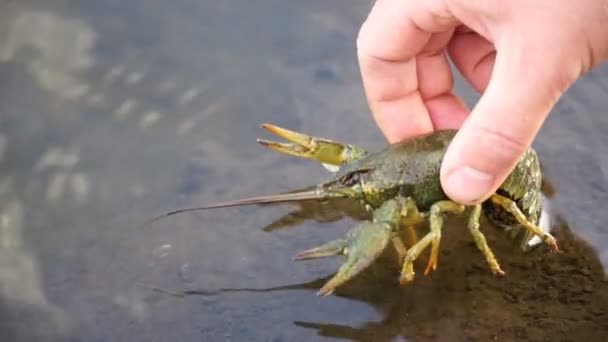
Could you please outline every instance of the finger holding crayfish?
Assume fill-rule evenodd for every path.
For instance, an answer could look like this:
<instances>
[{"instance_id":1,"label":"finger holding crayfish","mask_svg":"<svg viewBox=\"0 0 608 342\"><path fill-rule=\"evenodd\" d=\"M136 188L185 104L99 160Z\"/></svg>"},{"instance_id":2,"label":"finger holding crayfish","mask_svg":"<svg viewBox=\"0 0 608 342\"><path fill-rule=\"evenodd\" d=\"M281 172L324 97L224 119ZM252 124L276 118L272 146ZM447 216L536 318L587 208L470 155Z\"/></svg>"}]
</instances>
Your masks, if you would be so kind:
<instances>
[{"instance_id":1,"label":"finger holding crayfish","mask_svg":"<svg viewBox=\"0 0 608 342\"><path fill-rule=\"evenodd\" d=\"M385 250L391 241L400 256L401 270L400 284L410 283L414 278L414 262L423 251L430 247L430 258L424 274L437 268L444 215L468 214L469 218L467 228L480 252L494 275L505 275L496 257L479 228L480 215L484 214L499 227L509 229L516 226L524 230L521 247L529 246L531 239L537 236L553 251L558 251L557 243L551 234L538 227L543 207L541 190L542 176L537 155L533 149L528 149L496 193L483 203L469 208L451 201L442 190L439 175L442 160L448 146L455 134L455 130L439 131L393 144L378 152L371 153L360 147L336 142L295 132L266 123L263 128L289 141L285 143L262 140L257 140L264 146L276 151L298 157L316 160L335 172L331 178L322 183L286 193L225 202L203 207L182 209L165 214L158 218L185 212L234 206L308 200L323 200L338 198L357 201L365 206L372 215L372 220L363 222L352 228L344 238L335 240L298 254L296 260L313 259L344 254L346 260L335 275L319 291L320 295L329 295L337 288L362 272ZM430 224L429 232L406 249L398 237L399 229L419 225L427 219Z\"/></svg>"}]
</instances>

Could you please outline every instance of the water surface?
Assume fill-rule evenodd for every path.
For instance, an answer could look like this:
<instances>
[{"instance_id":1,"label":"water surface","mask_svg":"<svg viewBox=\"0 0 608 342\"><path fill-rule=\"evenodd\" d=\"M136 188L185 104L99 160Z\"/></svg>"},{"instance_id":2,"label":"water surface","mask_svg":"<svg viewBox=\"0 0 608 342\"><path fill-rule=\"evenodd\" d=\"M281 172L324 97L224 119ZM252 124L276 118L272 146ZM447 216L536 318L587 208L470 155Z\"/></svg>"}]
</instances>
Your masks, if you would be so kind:
<instances>
[{"instance_id":1,"label":"water surface","mask_svg":"<svg viewBox=\"0 0 608 342\"><path fill-rule=\"evenodd\" d=\"M562 218L554 227L565 253L555 255L539 252L524 258L497 234L488 234L508 276L502 280L492 277L457 219L446 230L439 270L404 289L396 286L397 269L390 253L364 275L331 297L319 298L313 294L340 264L338 259L293 264L294 253L342 235L361 214L344 207L332 211L308 204L301 213L288 217L288 228L272 222L299 208L284 206L231 209L173 217L143 228L138 225L166 209L279 191L318 182L329 174L315 163L265 151L254 142L257 137L269 137L258 127L262 121L376 149L385 143L367 110L354 51L356 33L369 8L369 2L335 1L288 2L275 0L175 1L5 1L0 6L0 323L6 341L123 341L232 341L353 340L370 341L481 340L496 339L563 340L597 339L608 334L608 289L605 272L608 263L607 190L608 102L608 67L599 68L575 85L558 105L535 143L556 191L553 206ZM200 290L199 295L176 298L150 289L148 285L173 290ZM472 106L478 97L459 79L456 88Z\"/></svg>"}]
</instances>

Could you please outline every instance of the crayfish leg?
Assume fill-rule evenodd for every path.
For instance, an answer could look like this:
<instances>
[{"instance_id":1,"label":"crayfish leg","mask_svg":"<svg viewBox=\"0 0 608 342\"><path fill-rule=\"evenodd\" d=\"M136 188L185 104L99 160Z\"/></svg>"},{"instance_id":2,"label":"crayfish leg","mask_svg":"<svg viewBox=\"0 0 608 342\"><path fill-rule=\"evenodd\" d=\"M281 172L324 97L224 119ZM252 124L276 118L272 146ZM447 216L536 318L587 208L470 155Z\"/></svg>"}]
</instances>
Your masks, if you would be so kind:
<instances>
[{"instance_id":1,"label":"crayfish leg","mask_svg":"<svg viewBox=\"0 0 608 342\"><path fill-rule=\"evenodd\" d=\"M483 254L490 268L495 275L504 275L505 273L501 268L493 252L489 246L485 237L483 233L479 229L479 221L481 214L482 207L479 203L478 205L474 206L469 217L468 226L469 231L471 234L477 247Z\"/></svg>"},{"instance_id":2,"label":"crayfish leg","mask_svg":"<svg viewBox=\"0 0 608 342\"><path fill-rule=\"evenodd\" d=\"M402 240L399 236L394 236L391 241L392 241L393 245L394 248L397 253L399 262L401 262L405 256L407 251L407 250Z\"/></svg>"},{"instance_id":3,"label":"crayfish leg","mask_svg":"<svg viewBox=\"0 0 608 342\"><path fill-rule=\"evenodd\" d=\"M418 242L418 238L417 233L414 226L412 225L407 225L406 228L407 238L408 246L410 247L414 245Z\"/></svg>"},{"instance_id":4,"label":"crayfish leg","mask_svg":"<svg viewBox=\"0 0 608 342\"><path fill-rule=\"evenodd\" d=\"M408 250L404 259L400 280L400 284L404 285L414 280L414 269L413 264L423 250L431 244L431 255L424 274L427 274L432 270L436 269L438 262L438 258L441 236L441 232L443 225L443 214L448 213L460 214L464 212L466 206L447 200L434 203L431 207L429 216L430 224L430 232L428 233Z\"/></svg>"},{"instance_id":5,"label":"crayfish leg","mask_svg":"<svg viewBox=\"0 0 608 342\"><path fill-rule=\"evenodd\" d=\"M418 242L418 237L415 228L418 225L423 222L426 216L418 210L416 203L412 198L409 197L405 199L405 204L402 209L401 213L400 226L404 227L406 234L405 239L401 239L399 236L394 237L392 241L399 258L400 265L404 259L408 249Z\"/></svg>"},{"instance_id":6,"label":"crayfish leg","mask_svg":"<svg viewBox=\"0 0 608 342\"><path fill-rule=\"evenodd\" d=\"M525 216L519 208L516 203L508 198L498 194L494 194L488 199L495 204L501 206L505 210L514 216L518 223L520 224L532 234L541 238L543 242L549 246L551 250L555 252L559 251L559 249L555 238L549 233L544 231L544 230L528 221Z\"/></svg>"},{"instance_id":7,"label":"crayfish leg","mask_svg":"<svg viewBox=\"0 0 608 342\"><path fill-rule=\"evenodd\" d=\"M420 212L414 200L409 197L405 199L405 205L402 211L401 225L405 227L407 235L408 244L410 247L418 242L418 237L416 232L415 227L421 223L426 219L426 215Z\"/></svg>"}]
</instances>

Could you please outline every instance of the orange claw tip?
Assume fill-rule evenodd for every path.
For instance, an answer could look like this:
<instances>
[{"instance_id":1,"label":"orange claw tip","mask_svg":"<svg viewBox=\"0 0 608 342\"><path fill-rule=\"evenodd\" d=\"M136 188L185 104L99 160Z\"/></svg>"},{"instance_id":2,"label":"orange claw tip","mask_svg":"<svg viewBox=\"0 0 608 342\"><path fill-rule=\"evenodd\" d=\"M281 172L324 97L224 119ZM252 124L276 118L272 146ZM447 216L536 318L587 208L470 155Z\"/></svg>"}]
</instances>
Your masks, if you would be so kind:
<instances>
[{"instance_id":1,"label":"orange claw tip","mask_svg":"<svg viewBox=\"0 0 608 342\"><path fill-rule=\"evenodd\" d=\"M273 132L279 129L278 128L278 127L272 124L268 123L265 123L260 125L261 129L262 128L270 131Z\"/></svg>"},{"instance_id":2,"label":"orange claw tip","mask_svg":"<svg viewBox=\"0 0 608 342\"><path fill-rule=\"evenodd\" d=\"M340 285L341 282L337 280L337 279L334 275L334 277L324 284L322 288L317 292L317 296L327 296L331 294L335 291L336 287Z\"/></svg>"},{"instance_id":3,"label":"orange claw tip","mask_svg":"<svg viewBox=\"0 0 608 342\"><path fill-rule=\"evenodd\" d=\"M331 295L334 291L333 287L332 289L326 288L325 286L319 290L315 295L325 297Z\"/></svg>"},{"instance_id":4,"label":"orange claw tip","mask_svg":"<svg viewBox=\"0 0 608 342\"><path fill-rule=\"evenodd\" d=\"M304 252L300 253L299 253L292 258L294 262L295 261L299 261L307 259L306 258L304 254Z\"/></svg>"},{"instance_id":5,"label":"orange claw tip","mask_svg":"<svg viewBox=\"0 0 608 342\"><path fill-rule=\"evenodd\" d=\"M263 139L257 139L257 142L261 145L265 147L270 148L276 150L282 151L285 149L290 148L285 144L281 143L267 140Z\"/></svg>"},{"instance_id":6,"label":"orange claw tip","mask_svg":"<svg viewBox=\"0 0 608 342\"><path fill-rule=\"evenodd\" d=\"M557 242L553 237L550 242L550 247L553 252L559 252L560 250L558 246Z\"/></svg>"},{"instance_id":7,"label":"orange claw tip","mask_svg":"<svg viewBox=\"0 0 608 342\"><path fill-rule=\"evenodd\" d=\"M294 256L293 259L295 261L300 261L317 258L319 256L316 256L317 252L313 250L309 250L307 251L301 252Z\"/></svg>"},{"instance_id":8,"label":"orange claw tip","mask_svg":"<svg viewBox=\"0 0 608 342\"><path fill-rule=\"evenodd\" d=\"M435 259L435 261L431 260L428 264L424 272L424 275L427 276L429 275L431 271L435 271L437 268L437 263Z\"/></svg>"},{"instance_id":9,"label":"orange claw tip","mask_svg":"<svg viewBox=\"0 0 608 342\"><path fill-rule=\"evenodd\" d=\"M260 127L274 134L279 136L284 137L284 130L277 126L269 123L265 123L260 126Z\"/></svg>"},{"instance_id":10,"label":"orange claw tip","mask_svg":"<svg viewBox=\"0 0 608 342\"><path fill-rule=\"evenodd\" d=\"M260 126L273 134L274 134L285 139L296 143L301 145L303 144L307 144L310 137L301 133L296 132L267 123Z\"/></svg>"}]
</instances>

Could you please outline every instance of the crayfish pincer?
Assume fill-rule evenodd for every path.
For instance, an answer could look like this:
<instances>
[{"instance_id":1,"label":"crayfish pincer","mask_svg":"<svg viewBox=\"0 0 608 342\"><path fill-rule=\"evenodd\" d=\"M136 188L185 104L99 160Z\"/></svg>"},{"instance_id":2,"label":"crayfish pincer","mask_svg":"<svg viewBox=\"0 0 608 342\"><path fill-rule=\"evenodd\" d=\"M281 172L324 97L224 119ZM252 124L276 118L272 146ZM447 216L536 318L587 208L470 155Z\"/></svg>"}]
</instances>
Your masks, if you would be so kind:
<instances>
[{"instance_id":1,"label":"crayfish pincer","mask_svg":"<svg viewBox=\"0 0 608 342\"><path fill-rule=\"evenodd\" d=\"M399 255L402 269L400 277L401 285L414 280L414 262L425 249L430 246L430 258L424 274L437 268L444 214L468 214L467 228L477 247L483 255L491 271L497 275L505 274L479 227L480 214L484 213L497 226L518 231L521 249L530 248L532 239L541 240L554 251L559 250L555 238L539 226L542 210L541 169L536 152L531 148L526 151L512 172L498 190L484 203L470 207L451 201L442 191L439 174L444 154L456 131L448 130L431 133L390 145L382 151L371 153L360 147L336 142L295 132L265 123L263 128L289 141L284 143L258 140L260 144L274 150L295 156L318 160L335 173L331 179L318 185L289 193L231 201L204 207L181 209L162 215L162 217L189 211L244 205L309 200L325 200L333 198L345 198L361 202L371 213L371 221L365 221L352 228L344 237L300 253L295 258L299 260L343 255L347 258L335 275L319 290L318 295L329 295L337 288L367 268L384 250L390 243ZM407 249L399 236L399 229L412 229L427 220L431 229Z\"/></svg>"}]
</instances>

